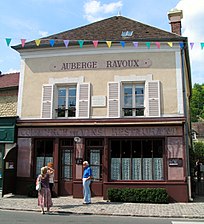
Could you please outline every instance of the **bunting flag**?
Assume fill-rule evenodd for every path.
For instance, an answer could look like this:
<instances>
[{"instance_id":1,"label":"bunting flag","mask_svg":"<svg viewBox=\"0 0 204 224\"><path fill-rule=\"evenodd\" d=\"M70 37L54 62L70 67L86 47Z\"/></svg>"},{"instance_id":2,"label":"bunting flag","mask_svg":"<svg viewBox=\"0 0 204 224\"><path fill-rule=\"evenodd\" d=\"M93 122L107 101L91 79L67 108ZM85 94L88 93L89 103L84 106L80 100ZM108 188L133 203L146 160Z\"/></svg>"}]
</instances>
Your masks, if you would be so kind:
<instances>
[{"instance_id":1,"label":"bunting flag","mask_svg":"<svg viewBox=\"0 0 204 224\"><path fill-rule=\"evenodd\" d=\"M110 48L112 44L112 41L106 41L107 46Z\"/></svg>"},{"instance_id":2,"label":"bunting flag","mask_svg":"<svg viewBox=\"0 0 204 224\"><path fill-rule=\"evenodd\" d=\"M52 39L48 42L50 42L50 46L52 46L53 47L55 43L55 41L56 40Z\"/></svg>"},{"instance_id":3,"label":"bunting flag","mask_svg":"<svg viewBox=\"0 0 204 224\"><path fill-rule=\"evenodd\" d=\"M25 46L26 39L21 39L22 48L23 47Z\"/></svg>"},{"instance_id":4,"label":"bunting flag","mask_svg":"<svg viewBox=\"0 0 204 224\"><path fill-rule=\"evenodd\" d=\"M160 48L160 42L156 42L155 45L156 43L157 48Z\"/></svg>"},{"instance_id":5,"label":"bunting flag","mask_svg":"<svg viewBox=\"0 0 204 224\"><path fill-rule=\"evenodd\" d=\"M173 43L172 42L168 42L168 45L171 47L173 47Z\"/></svg>"},{"instance_id":6,"label":"bunting flag","mask_svg":"<svg viewBox=\"0 0 204 224\"><path fill-rule=\"evenodd\" d=\"M150 42L146 42L146 45L148 49L150 49L151 43Z\"/></svg>"},{"instance_id":7,"label":"bunting flag","mask_svg":"<svg viewBox=\"0 0 204 224\"><path fill-rule=\"evenodd\" d=\"M179 43L181 49L185 48L184 47L184 43L182 42Z\"/></svg>"},{"instance_id":8,"label":"bunting flag","mask_svg":"<svg viewBox=\"0 0 204 224\"><path fill-rule=\"evenodd\" d=\"M39 39L35 40L36 46L39 46L41 41L42 40Z\"/></svg>"},{"instance_id":9,"label":"bunting flag","mask_svg":"<svg viewBox=\"0 0 204 224\"><path fill-rule=\"evenodd\" d=\"M121 46L124 47L125 47L125 43L126 45L125 41L120 41Z\"/></svg>"},{"instance_id":10,"label":"bunting flag","mask_svg":"<svg viewBox=\"0 0 204 224\"><path fill-rule=\"evenodd\" d=\"M80 48L82 48L84 43L84 40L78 40L78 42L80 46Z\"/></svg>"},{"instance_id":11,"label":"bunting flag","mask_svg":"<svg viewBox=\"0 0 204 224\"><path fill-rule=\"evenodd\" d=\"M191 49L193 49L194 43L192 41L190 44Z\"/></svg>"},{"instance_id":12,"label":"bunting flag","mask_svg":"<svg viewBox=\"0 0 204 224\"><path fill-rule=\"evenodd\" d=\"M65 40L63 41L66 47L67 48L69 44L69 40Z\"/></svg>"},{"instance_id":13,"label":"bunting flag","mask_svg":"<svg viewBox=\"0 0 204 224\"><path fill-rule=\"evenodd\" d=\"M109 49L110 47L111 49L112 43L114 41L96 40L69 40L65 39L64 41L62 38L61 42L64 43L64 44L67 49L71 41L74 42L78 42L78 43L81 49L82 48L85 42L92 42L95 48L97 48L99 43L106 43ZM151 44L155 44L158 49L160 49L162 44L167 44L172 48L174 43L178 44L178 42L165 42L154 41L150 42L145 42L147 48L149 49L151 48ZM47 39L43 38L43 41L48 41L51 47L54 47L55 43L55 40L53 39ZM127 42L129 43L129 41L116 41L118 43L124 48L125 48ZM5 38L6 44L9 48L10 44L11 46L12 38ZM189 47L192 51L194 47L195 49L195 44L198 44L198 41L197 43L193 42L189 42L189 43ZM180 42L179 45L181 49L184 49L186 47L185 43L186 45L188 42ZM25 47L26 45L26 39L20 39L22 47ZM35 42L36 46L40 46L41 42L42 39L36 39ZM140 43L140 42L138 42L132 41L133 45L137 49ZM199 42L201 50L204 50L204 42ZM143 46L144 42L142 41L141 40L141 46ZM59 39L58 39L59 41L61 40Z\"/></svg>"},{"instance_id":14,"label":"bunting flag","mask_svg":"<svg viewBox=\"0 0 204 224\"><path fill-rule=\"evenodd\" d=\"M137 48L138 46L138 42L133 42L134 47Z\"/></svg>"},{"instance_id":15,"label":"bunting flag","mask_svg":"<svg viewBox=\"0 0 204 224\"><path fill-rule=\"evenodd\" d=\"M93 43L94 47L96 48L98 45L98 40L94 40Z\"/></svg>"},{"instance_id":16,"label":"bunting flag","mask_svg":"<svg viewBox=\"0 0 204 224\"><path fill-rule=\"evenodd\" d=\"M11 42L12 39L10 38L6 38L7 47L8 46L9 46Z\"/></svg>"}]
</instances>

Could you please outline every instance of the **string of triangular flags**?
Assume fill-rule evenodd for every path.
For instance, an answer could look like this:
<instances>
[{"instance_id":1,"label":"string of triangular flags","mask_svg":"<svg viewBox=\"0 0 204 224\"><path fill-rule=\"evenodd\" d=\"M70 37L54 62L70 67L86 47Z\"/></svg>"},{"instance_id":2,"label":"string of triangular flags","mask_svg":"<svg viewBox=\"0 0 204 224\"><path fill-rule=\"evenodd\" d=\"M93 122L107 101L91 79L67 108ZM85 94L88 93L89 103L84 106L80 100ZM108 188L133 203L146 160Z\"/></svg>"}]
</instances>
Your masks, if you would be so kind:
<instances>
[{"instance_id":1,"label":"string of triangular flags","mask_svg":"<svg viewBox=\"0 0 204 224\"><path fill-rule=\"evenodd\" d=\"M97 47L99 43L105 42L110 49L111 47L113 42L116 42L114 41L108 41L90 40L69 40L65 39L67 40L63 40L63 42L66 48L68 47L70 42L73 41L78 42L78 43L81 49L82 48L84 44L84 42L92 42L95 48ZM40 46L41 42L41 40L45 41L45 40L49 41L49 43L51 47L54 47L55 44L55 40L53 39L36 39L35 42L36 46ZM161 42L145 42L146 45L148 49L151 48L152 43L156 45L159 49L161 45ZM8 47L11 45L12 38L5 38L6 43ZM24 47L26 43L26 39L20 39L22 47ZM195 42L190 42L189 45L191 50L194 48L195 44ZM138 47L140 42L135 42L133 41L132 43L135 48L137 48ZM126 42L124 41L120 41L121 46L124 47L126 46ZM200 42L200 47L202 51L204 48L204 42ZM174 42L164 42L166 43L171 47L173 47ZM184 43L182 42L179 43L180 47L180 48L184 48ZM58 41L60 40L58 39L57 39Z\"/></svg>"}]
</instances>

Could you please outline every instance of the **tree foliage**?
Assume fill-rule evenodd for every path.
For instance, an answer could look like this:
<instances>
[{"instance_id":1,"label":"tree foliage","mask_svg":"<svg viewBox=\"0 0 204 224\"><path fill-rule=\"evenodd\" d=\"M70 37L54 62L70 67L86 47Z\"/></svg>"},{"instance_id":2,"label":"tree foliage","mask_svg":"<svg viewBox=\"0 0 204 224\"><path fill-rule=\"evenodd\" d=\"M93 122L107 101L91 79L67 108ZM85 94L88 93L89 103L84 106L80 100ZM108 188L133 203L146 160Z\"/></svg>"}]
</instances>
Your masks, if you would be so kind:
<instances>
[{"instance_id":1,"label":"tree foliage","mask_svg":"<svg viewBox=\"0 0 204 224\"><path fill-rule=\"evenodd\" d=\"M204 119L204 84L194 84L192 91L192 95L190 107L191 111L191 121L194 122L203 121Z\"/></svg>"},{"instance_id":2,"label":"tree foliage","mask_svg":"<svg viewBox=\"0 0 204 224\"><path fill-rule=\"evenodd\" d=\"M198 159L200 159L201 162L204 162L204 143L202 142L194 142L194 162Z\"/></svg>"}]
</instances>

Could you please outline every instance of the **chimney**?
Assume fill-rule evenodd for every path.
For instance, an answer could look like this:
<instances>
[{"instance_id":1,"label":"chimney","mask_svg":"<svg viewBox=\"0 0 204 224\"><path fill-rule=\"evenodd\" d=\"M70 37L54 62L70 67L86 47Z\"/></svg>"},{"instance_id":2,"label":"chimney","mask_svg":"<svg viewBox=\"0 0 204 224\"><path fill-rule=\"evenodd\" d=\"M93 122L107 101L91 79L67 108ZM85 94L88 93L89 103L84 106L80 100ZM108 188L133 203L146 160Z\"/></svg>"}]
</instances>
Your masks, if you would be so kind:
<instances>
[{"instance_id":1,"label":"chimney","mask_svg":"<svg viewBox=\"0 0 204 224\"><path fill-rule=\"evenodd\" d=\"M181 36L181 19L183 18L183 14L182 10L174 9L170 10L168 13L168 17L170 21L171 27L171 32Z\"/></svg>"}]
</instances>

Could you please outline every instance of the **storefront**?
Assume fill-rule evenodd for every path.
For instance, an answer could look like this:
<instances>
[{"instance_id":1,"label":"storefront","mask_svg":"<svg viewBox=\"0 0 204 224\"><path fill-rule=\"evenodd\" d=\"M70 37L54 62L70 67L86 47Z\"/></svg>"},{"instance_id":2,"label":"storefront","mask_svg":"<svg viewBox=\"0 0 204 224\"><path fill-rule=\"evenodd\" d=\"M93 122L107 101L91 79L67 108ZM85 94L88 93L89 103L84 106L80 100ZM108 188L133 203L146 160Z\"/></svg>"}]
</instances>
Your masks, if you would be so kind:
<instances>
[{"instance_id":1,"label":"storefront","mask_svg":"<svg viewBox=\"0 0 204 224\"><path fill-rule=\"evenodd\" d=\"M55 174L55 191L57 195L73 195L73 197L82 197L82 160L88 160L93 171L93 181L91 186L92 192L92 196L102 196L107 199L107 192L108 188L126 187L137 188L145 187L156 188L161 187L167 189L172 201L187 201L187 181L183 178L185 175L185 150L183 134L183 119L171 119L163 121L167 124L164 126L161 121L154 119L149 120L151 127L145 126L140 123L130 125L128 120L118 122L113 120L112 124L105 122L95 120L94 125L82 119L75 127L70 123L62 124L58 123L58 127L52 127L52 122L44 124L40 122L26 122L33 125L25 128L25 123L19 122L18 136L19 158L22 160L18 162L18 176L30 177L30 171L33 181L39 173L41 167L50 161L54 162ZM18 178L21 190L25 184L24 178ZM31 171L28 167L32 167Z\"/></svg>"},{"instance_id":2,"label":"storefront","mask_svg":"<svg viewBox=\"0 0 204 224\"><path fill-rule=\"evenodd\" d=\"M16 177L16 170L17 166L16 161L17 156L16 145L16 128L15 130L16 124L16 117L0 117L0 188L2 191L2 196L6 193L14 193L15 191L15 185L12 185L15 183Z\"/></svg>"}]
</instances>

